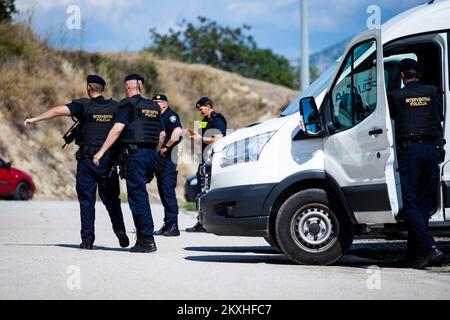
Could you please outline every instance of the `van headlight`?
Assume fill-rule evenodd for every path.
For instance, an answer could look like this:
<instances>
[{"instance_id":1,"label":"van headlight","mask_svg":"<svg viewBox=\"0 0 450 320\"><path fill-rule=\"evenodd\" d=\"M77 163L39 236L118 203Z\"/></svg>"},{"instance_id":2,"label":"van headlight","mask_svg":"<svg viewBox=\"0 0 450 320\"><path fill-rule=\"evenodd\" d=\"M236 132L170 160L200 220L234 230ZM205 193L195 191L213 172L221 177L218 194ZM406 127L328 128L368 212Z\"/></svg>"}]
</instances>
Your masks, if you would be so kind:
<instances>
[{"instance_id":1,"label":"van headlight","mask_svg":"<svg viewBox=\"0 0 450 320\"><path fill-rule=\"evenodd\" d=\"M225 147L221 154L220 166L223 168L243 163L255 162L258 161L261 154L266 144L268 143L275 133L275 131L247 138L236 142Z\"/></svg>"}]
</instances>

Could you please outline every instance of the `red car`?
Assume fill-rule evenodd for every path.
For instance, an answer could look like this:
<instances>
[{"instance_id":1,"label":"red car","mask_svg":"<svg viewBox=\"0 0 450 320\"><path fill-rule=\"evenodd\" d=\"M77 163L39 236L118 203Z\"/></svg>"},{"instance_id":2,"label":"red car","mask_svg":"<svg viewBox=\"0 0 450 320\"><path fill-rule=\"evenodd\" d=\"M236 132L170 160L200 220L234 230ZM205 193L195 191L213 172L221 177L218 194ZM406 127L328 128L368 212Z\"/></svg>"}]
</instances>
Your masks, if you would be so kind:
<instances>
[{"instance_id":1,"label":"red car","mask_svg":"<svg viewBox=\"0 0 450 320\"><path fill-rule=\"evenodd\" d=\"M36 189L36 188L31 176L22 171L16 169L11 166L11 163L7 163L2 159L0 157L0 197L5 198L23 201L31 200Z\"/></svg>"}]
</instances>

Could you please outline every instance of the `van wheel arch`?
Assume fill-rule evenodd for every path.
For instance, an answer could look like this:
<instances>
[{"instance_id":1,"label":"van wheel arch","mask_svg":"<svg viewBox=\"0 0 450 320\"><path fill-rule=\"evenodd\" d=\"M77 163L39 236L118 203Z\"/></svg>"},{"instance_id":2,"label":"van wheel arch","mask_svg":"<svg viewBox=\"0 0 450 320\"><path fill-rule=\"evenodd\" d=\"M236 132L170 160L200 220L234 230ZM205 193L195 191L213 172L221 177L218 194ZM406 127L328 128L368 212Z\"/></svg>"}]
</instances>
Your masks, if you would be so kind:
<instances>
[{"instance_id":1,"label":"van wheel arch","mask_svg":"<svg viewBox=\"0 0 450 320\"><path fill-rule=\"evenodd\" d=\"M309 189L322 189L332 196L337 201L338 201L343 211L354 225L358 224L353 212L348 204L344 194L335 179L325 173L325 172L318 171L310 173L303 173L298 176L299 178L303 176L308 177L307 179L298 179L293 182L291 178L295 176L288 178L273 189L271 193L268 197L264 206L265 212L269 212L269 222L268 231L273 230L274 226L273 224L279 211L282 206L290 197L299 192Z\"/></svg>"}]
</instances>

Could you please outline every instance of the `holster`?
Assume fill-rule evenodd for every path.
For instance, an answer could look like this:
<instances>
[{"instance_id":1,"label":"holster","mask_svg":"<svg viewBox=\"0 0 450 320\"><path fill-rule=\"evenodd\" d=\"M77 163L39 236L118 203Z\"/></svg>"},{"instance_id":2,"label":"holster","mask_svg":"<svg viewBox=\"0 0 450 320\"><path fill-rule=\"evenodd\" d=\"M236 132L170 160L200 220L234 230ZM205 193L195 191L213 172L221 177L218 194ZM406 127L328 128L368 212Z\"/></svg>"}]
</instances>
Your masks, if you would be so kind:
<instances>
[{"instance_id":1,"label":"holster","mask_svg":"<svg viewBox=\"0 0 450 320\"><path fill-rule=\"evenodd\" d=\"M439 158L439 163L443 163L445 161L446 153L445 149L446 141L446 140L442 138L438 140L436 144L436 148L438 152Z\"/></svg>"},{"instance_id":2,"label":"holster","mask_svg":"<svg viewBox=\"0 0 450 320\"><path fill-rule=\"evenodd\" d=\"M127 164L130 154L127 148L123 148L125 149L122 149L118 156L118 164L120 171L119 170L119 175L122 180L125 180L127 177Z\"/></svg>"}]
</instances>

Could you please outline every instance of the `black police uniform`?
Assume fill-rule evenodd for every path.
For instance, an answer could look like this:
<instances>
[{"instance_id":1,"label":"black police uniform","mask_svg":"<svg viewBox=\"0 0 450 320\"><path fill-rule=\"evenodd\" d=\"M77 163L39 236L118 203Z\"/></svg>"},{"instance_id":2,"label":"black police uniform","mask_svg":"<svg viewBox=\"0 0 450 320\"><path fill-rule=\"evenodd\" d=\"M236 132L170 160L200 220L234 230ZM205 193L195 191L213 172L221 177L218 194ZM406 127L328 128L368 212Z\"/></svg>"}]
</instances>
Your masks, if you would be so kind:
<instances>
[{"instance_id":1,"label":"black police uniform","mask_svg":"<svg viewBox=\"0 0 450 320\"><path fill-rule=\"evenodd\" d=\"M169 228L174 225L178 225L178 214L179 210L175 190L177 183L177 166L172 156L172 152L178 143L176 143L166 153L165 157L161 159L162 161L160 170L156 175L159 194L165 210L165 220L164 218L165 227ZM177 113L175 112L169 107L162 115L162 120L165 128L166 138L165 136L164 146L170 139L175 128L182 128L181 120Z\"/></svg>"},{"instance_id":2,"label":"black police uniform","mask_svg":"<svg viewBox=\"0 0 450 320\"><path fill-rule=\"evenodd\" d=\"M227 122L224 116L220 113L212 112L210 117L205 117L200 125L202 139L206 137L210 138L218 134L226 136L227 126ZM200 174L200 170L201 166L205 163L206 158L208 149L211 145L206 144L202 141L202 162L199 166L197 173L197 182L198 180L197 188L198 186L197 193L198 195L202 192L201 187L204 183L202 175ZM204 232L206 231L203 227L199 221L194 227L186 229L187 232Z\"/></svg>"},{"instance_id":3,"label":"black police uniform","mask_svg":"<svg viewBox=\"0 0 450 320\"><path fill-rule=\"evenodd\" d=\"M108 151L102 159L98 167L93 164L92 158L99 150L106 139L110 130L114 123L114 119L118 110L118 105L116 101L111 100L107 100L100 96L100 97L92 99L83 99L75 100L71 103L67 104L72 116L80 121L81 125L81 130L79 134L76 138L76 144L80 147L77 153L77 159L76 188L80 205L81 215L81 235L83 244L91 248L95 240L95 232L94 228L96 196L98 187L100 197L107 209L116 235L121 236L125 235L125 227L121 208L119 180L117 172L113 170L114 164L114 149Z\"/></svg>"},{"instance_id":4,"label":"black police uniform","mask_svg":"<svg viewBox=\"0 0 450 320\"><path fill-rule=\"evenodd\" d=\"M403 89L392 92L389 97L390 103L391 116L396 122L396 137L398 148L398 158L404 205L403 217L408 227L408 241L407 260L414 261L430 252L435 245L432 234L428 227L429 221L434 204L434 200L437 196L440 178L438 145L440 146L443 136L443 130L441 125L442 115L442 97L436 87L423 84L417 80L406 85Z\"/></svg>"},{"instance_id":5,"label":"black police uniform","mask_svg":"<svg viewBox=\"0 0 450 320\"><path fill-rule=\"evenodd\" d=\"M200 126L202 138L206 137L209 138L218 134L226 136L227 126L227 122L224 116L220 113L212 112L211 117L205 117L201 123ZM206 144L202 141L202 163L200 164L199 169L204 163L207 156L207 151L211 145ZM198 193L201 193L201 179L202 179L198 170L197 174L198 188Z\"/></svg>"},{"instance_id":6,"label":"black police uniform","mask_svg":"<svg viewBox=\"0 0 450 320\"><path fill-rule=\"evenodd\" d=\"M128 200L132 213L137 233L138 241L142 239L146 240L153 239L154 225L150 206L148 193L146 187L149 175L153 172L153 168L158 155L156 149L159 143L160 133L164 128L161 118L159 105L139 95L124 99L120 102L116 122L126 125L119 142L129 155L126 162L127 169L126 180L128 195Z\"/></svg>"}]
</instances>

